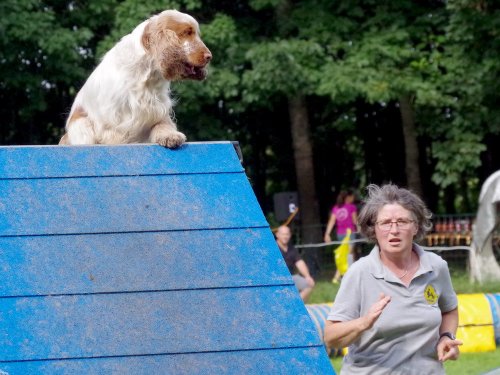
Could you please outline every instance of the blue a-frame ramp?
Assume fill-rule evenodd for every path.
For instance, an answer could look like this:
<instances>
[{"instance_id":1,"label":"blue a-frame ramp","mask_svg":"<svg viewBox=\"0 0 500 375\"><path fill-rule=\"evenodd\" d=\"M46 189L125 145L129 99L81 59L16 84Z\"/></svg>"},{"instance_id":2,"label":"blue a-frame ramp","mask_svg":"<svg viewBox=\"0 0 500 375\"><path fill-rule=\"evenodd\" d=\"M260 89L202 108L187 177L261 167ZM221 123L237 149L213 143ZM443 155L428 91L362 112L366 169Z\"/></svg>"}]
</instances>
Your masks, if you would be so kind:
<instances>
[{"instance_id":1,"label":"blue a-frame ramp","mask_svg":"<svg viewBox=\"0 0 500 375\"><path fill-rule=\"evenodd\" d=\"M174 151L155 145L68 147L54 146L26 147L0 147L0 374L334 374L316 329L299 297L231 142L190 143Z\"/></svg>"}]
</instances>

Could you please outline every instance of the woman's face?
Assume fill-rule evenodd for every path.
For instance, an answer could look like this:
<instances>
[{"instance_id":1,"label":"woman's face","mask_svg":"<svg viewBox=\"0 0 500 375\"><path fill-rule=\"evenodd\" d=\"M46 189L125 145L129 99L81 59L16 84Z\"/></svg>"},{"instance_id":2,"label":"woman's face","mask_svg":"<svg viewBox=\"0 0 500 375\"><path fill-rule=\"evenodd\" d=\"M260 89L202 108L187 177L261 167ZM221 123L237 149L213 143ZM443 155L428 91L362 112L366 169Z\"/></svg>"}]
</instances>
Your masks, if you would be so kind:
<instances>
[{"instance_id":1,"label":"woman's face","mask_svg":"<svg viewBox=\"0 0 500 375\"><path fill-rule=\"evenodd\" d=\"M399 253L411 250L413 239L417 232L417 226L410 211L398 204L387 204L381 208L378 214L375 226L375 234L380 250L389 253Z\"/></svg>"}]
</instances>

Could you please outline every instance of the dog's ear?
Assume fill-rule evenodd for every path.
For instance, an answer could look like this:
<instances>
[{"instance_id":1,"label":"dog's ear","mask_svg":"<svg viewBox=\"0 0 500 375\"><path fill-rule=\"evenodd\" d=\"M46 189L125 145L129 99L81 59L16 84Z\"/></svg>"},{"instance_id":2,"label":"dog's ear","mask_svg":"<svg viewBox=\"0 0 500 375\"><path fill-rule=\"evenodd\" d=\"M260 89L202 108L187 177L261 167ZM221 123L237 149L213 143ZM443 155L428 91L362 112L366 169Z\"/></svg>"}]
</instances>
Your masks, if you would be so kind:
<instances>
[{"instance_id":1,"label":"dog's ear","mask_svg":"<svg viewBox=\"0 0 500 375\"><path fill-rule=\"evenodd\" d=\"M146 51L150 51L151 47L151 22L148 22L145 27L142 34L141 41L141 42L143 46Z\"/></svg>"},{"instance_id":2,"label":"dog's ear","mask_svg":"<svg viewBox=\"0 0 500 375\"><path fill-rule=\"evenodd\" d=\"M159 46L163 44L167 44L171 46L171 48L177 48L181 46L180 41L176 33L172 28L170 24L165 20L151 19L146 25L143 31L141 39L141 43L146 51L150 52L156 48L155 44Z\"/></svg>"}]
</instances>

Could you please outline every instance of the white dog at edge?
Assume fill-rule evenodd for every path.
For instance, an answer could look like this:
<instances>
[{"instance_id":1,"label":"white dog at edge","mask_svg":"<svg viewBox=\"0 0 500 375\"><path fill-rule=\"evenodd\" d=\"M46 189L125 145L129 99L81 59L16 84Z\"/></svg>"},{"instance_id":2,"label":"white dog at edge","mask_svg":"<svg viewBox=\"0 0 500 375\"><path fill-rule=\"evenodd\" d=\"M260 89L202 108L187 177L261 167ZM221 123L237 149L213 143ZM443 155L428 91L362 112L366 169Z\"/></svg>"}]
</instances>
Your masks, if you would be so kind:
<instances>
[{"instance_id":1,"label":"white dog at edge","mask_svg":"<svg viewBox=\"0 0 500 375\"><path fill-rule=\"evenodd\" d=\"M66 123L66 132L58 143L68 145L89 144L157 143L172 149L183 144L187 138L178 129L171 116L173 102L170 96L170 81L187 79L202 80L206 77L206 67L213 55L200 38L199 25L193 17L175 10L167 10L148 19L136 27L131 34L126 35L105 55L76 96Z\"/></svg>"}]
</instances>

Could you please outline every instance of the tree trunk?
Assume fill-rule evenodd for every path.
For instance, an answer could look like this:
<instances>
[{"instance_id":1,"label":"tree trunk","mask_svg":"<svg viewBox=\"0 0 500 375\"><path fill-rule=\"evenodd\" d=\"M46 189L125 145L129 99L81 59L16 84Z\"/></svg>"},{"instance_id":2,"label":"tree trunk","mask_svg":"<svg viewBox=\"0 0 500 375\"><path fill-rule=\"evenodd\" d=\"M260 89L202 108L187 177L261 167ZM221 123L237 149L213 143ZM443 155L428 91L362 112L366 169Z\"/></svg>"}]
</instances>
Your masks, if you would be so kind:
<instances>
[{"instance_id":1,"label":"tree trunk","mask_svg":"<svg viewBox=\"0 0 500 375\"><path fill-rule=\"evenodd\" d=\"M408 188L421 197L422 197L422 187L419 164L419 151L417 141L417 134L415 126L414 111L411 103L411 99L409 95L401 95L399 99L400 109L401 111L402 125L405 147L405 168Z\"/></svg>"},{"instance_id":2,"label":"tree trunk","mask_svg":"<svg viewBox=\"0 0 500 375\"><path fill-rule=\"evenodd\" d=\"M301 230L302 243L316 243L320 241L322 233L319 208L316 193L312 146L310 136L310 128L307 107L304 96L299 96L288 99L289 112L291 124L291 132L293 145L297 183L300 204ZM319 250L315 249L308 249L305 255L306 260L313 274L317 273L320 264L319 255Z\"/></svg>"}]
</instances>

